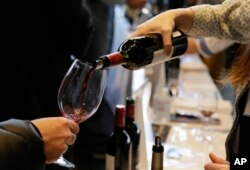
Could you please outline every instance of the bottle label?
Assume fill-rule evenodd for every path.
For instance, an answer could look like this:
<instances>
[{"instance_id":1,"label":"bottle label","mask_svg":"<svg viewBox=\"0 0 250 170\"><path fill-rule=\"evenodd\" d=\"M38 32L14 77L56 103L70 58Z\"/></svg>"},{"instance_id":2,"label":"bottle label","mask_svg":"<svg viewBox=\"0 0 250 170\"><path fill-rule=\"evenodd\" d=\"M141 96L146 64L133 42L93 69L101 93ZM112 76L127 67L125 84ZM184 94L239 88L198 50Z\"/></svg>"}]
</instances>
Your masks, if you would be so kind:
<instances>
[{"instance_id":1,"label":"bottle label","mask_svg":"<svg viewBox=\"0 0 250 170\"><path fill-rule=\"evenodd\" d=\"M171 60L177 57L172 57L173 49L170 55L168 56L165 54L163 49L160 50L158 50L154 52L154 56L151 64L149 65L151 66L156 64L163 63L165 61Z\"/></svg>"},{"instance_id":2,"label":"bottle label","mask_svg":"<svg viewBox=\"0 0 250 170\"><path fill-rule=\"evenodd\" d=\"M104 170L114 170L115 168L115 157L108 154L106 154L106 169Z\"/></svg>"}]
</instances>

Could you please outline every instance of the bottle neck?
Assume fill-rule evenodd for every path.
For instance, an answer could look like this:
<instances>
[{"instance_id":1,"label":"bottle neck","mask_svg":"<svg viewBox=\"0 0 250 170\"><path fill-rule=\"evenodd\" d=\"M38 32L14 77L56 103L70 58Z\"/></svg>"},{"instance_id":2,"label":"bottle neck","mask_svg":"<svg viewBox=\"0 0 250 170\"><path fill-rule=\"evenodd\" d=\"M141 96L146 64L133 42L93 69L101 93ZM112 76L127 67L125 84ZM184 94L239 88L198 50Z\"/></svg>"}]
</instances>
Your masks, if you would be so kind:
<instances>
[{"instance_id":1,"label":"bottle neck","mask_svg":"<svg viewBox=\"0 0 250 170\"><path fill-rule=\"evenodd\" d=\"M157 136L155 138L155 144L153 145L152 152L153 150L152 157L151 170L163 170L163 156L164 148L161 142L161 138Z\"/></svg>"},{"instance_id":2,"label":"bottle neck","mask_svg":"<svg viewBox=\"0 0 250 170\"><path fill-rule=\"evenodd\" d=\"M134 118L126 117L126 124L133 123L134 122Z\"/></svg>"},{"instance_id":3,"label":"bottle neck","mask_svg":"<svg viewBox=\"0 0 250 170\"><path fill-rule=\"evenodd\" d=\"M134 104L128 104L127 102L126 107L126 118L131 119L135 120L134 119L134 116L135 108Z\"/></svg>"},{"instance_id":4,"label":"bottle neck","mask_svg":"<svg viewBox=\"0 0 250 170\"><path fill-rule=\"evenodd\" d=\"M125 106L123 105L117 105L116 107L115 122L115 129L121 129L123 128L124 130L125 126Z\"/></svg>"},{"instance_id":5,"label":"bottle neck","mask_svg":"<svg viewBox=\"0 0 250 170\"><path fill-rule=\"evenodd\" d=\"M123 63L124 63L124 58L121 52L116 52L102 56L95 61L93 65L94 65L96 69L102 69L113 66L119 65Z\"/></svg>"}]
</instances>

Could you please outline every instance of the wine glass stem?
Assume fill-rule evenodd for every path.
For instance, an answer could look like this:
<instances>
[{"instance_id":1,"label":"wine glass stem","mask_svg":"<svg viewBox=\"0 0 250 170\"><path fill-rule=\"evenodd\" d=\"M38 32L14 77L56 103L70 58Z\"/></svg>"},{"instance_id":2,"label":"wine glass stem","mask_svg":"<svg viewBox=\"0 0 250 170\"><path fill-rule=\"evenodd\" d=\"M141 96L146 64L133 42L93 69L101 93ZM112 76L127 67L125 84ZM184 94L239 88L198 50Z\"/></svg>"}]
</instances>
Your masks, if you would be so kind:
<instances>
[{"instance_id":1,"label":"wine glass stem","mask_svg":"<svg viewBox=\"0 0 250 170\"><path fill-rule=\"evenodd\" d=\"M204 117L204 129L203 127L204 132L204 136L205 140L209 142L212 141L212 137L213 138L210 133L211 133L209 126L209 125L211 118L209 117Z\"/></svg>"},{"instance_id":2,"label":"wine glass stem","mask_svg":"<svg viewBox=\"0 0 250 170\"><path fill-rule=\"evenodd\" d=\"M62 154L57 160L55 163L61 166L69 168L75 168L75 165L67 160L67 159L64 158Z\"/></svg>"}]
</instances>

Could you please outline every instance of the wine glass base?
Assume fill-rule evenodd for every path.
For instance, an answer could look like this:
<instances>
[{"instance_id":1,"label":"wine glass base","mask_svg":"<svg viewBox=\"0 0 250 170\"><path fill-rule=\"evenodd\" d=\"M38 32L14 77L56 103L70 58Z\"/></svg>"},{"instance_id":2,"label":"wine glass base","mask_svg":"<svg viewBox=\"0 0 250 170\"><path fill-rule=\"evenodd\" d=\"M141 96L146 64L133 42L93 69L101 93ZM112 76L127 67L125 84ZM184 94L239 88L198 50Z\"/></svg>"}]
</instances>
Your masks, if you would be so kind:
<instances>
[{"instance_id":1,"label":"wine glass base","mask_svg":"<svg viewBox=\"0 0 250 170\"><path fill-rule=\"evenodd\" d=\"M62 156L60 156L60 158L55 162L53 162L61 166L68 168L75 168L75 165L67 160Z\"/></svg>"}]
</instances>

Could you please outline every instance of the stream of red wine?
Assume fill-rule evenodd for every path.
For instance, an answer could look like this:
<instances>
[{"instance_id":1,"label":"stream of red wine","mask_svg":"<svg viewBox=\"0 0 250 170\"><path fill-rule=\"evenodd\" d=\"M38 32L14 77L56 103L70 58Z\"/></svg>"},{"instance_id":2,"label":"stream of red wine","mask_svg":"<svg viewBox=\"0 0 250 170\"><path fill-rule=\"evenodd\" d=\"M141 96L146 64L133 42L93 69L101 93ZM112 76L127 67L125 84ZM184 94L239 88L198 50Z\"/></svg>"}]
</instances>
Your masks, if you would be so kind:
<instances>
[{"instance_id":1,"label":"stream of red wine","mask_svg":"<svg viewBox=\"0 0 250 170\"><path fill-rule=\"evenodd\" d=\"M64 111L63 116L72 120L79 124L80 123L88 119L90 116L88 112L84 106L85 105L82 105L85 93L89 79L92 73L95 69L94 67L90 69L89 69L83 81L82 89L80 97L80 106L76 108L73 108L69 106L65 105L64 107Z\"/></svg>"},{"instance_id":2,"label":"stream of red wine","mask_svg":"<svg viewBox=\"0 0 250 170\"><path fill-rule=\"evenodd\" d=\"M85 93L85 91L87 86L90 76L95 69L93 66L91 69L89 69L87 73L83 82L82 88L82 92L80 100L80 102L81 104Z\"/></svg>"}]
</instances>

